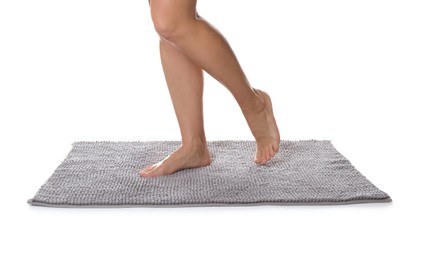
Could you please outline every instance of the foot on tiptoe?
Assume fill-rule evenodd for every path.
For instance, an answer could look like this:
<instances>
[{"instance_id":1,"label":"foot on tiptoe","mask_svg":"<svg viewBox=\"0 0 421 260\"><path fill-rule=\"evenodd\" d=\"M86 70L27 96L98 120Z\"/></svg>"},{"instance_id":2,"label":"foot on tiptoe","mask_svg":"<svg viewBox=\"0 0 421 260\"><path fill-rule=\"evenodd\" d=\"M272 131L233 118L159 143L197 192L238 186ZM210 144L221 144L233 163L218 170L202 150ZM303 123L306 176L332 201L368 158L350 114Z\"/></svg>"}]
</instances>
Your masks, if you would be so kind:
<instances>
[{"instance_id":1,"label":"foot on tiptoe","mask_svg":"<svg viewBox=\"0 0 421 260\"><path fill-rule=\"evenodd\" d=\"M280 142L280 136L276 121L274 115L270 96L264 91L257 89L253 88L254 92L258 95L261 101L257 109L252 112L249 112L245 114L247 122L256 140L256 149L255 162L259 164L263 164L267 162L274 157L279 150Z\"/></svg>"}]
</instances>

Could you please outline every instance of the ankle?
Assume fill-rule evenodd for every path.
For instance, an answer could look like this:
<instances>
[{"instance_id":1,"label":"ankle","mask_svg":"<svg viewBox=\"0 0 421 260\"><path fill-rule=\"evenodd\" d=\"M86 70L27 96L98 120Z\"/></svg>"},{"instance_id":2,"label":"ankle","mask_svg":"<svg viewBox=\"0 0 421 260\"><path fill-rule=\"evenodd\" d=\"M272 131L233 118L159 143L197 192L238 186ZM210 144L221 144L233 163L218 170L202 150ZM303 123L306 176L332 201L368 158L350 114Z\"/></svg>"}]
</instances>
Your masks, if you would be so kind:
<instances>
[{"instance_id":1,"label":"ankle","mask_svg":"<svg viewBox=\"0 0 421 260\"><path fill-rule=\"evenodd\" d=\"M190 150L196 150L207 149L207 144L206 139L202 138L192 138L190 139L186 139L182 140L182 146Z\"/></svg>"},{"instance_id":2,"label":"ankle","mask_svg":"<svg viewBox=\"0 0 421 260\"><path fill-rule=\"evenodd\" d=\"M245 115L254 114L258 114L263 111L265 110L266 105L263 99L258 95L257 91L254 90L254 94L255 93L251 99L252 100L247 103L247 106L243 106L242 110Z\"/></svg>"}]
</instances>

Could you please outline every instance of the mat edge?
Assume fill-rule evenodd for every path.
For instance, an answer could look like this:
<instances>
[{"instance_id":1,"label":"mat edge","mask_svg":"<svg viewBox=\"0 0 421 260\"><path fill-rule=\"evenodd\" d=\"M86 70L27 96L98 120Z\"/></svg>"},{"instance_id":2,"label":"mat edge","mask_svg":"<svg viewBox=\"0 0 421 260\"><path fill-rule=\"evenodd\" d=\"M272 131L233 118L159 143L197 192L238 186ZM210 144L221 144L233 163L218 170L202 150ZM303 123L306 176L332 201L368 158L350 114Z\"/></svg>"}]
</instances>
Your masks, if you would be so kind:
<instances>
[{"instance_id":1,"label":"mat edge","mask_svg":"<svg viewBox=\"0 0 421 260\"><path fill-rule=\"evenodd\" d=\"M181 140L174 140L176 139L168 140L158 140L155 139L151 140L117 140L113 141L107 140L84 140L74 141L70 144L73 146L75 144L99 143L121 143L119 142L128 143L143 143L154 142L152 143L161 142L180 142L181 144ZM309 142L313 141L320 142L328 142L332 143L332 139L313 139L309 138L311 139L296 139L298 140L290 139L282 139L281 142L283 141L288 142ZM207 140L207 142L244 142L242 141L249 142L255 142L255 140L251 139L216 139L214 140Z\"/></svg>"},{"instance_id":2,"label":"mat edge","mask_svg":"<svg viewBox=\"0 0 421 260\"><path fill-rule=\"evenodd\" d=\"M374 203L387 203L392 202L392 198L387 198L383 199L363 200L356 200L336 202L267 202L245 203L216 203L194 204L130 204L108 205L102 204L82 205L60 204L54 204L39 202L35 202L31 199L28 200L27 203L32 206L50 207L59 208L168 208L191 207L220 207L231 206L235 207L242 206L244 207L249 206L310 206L337 205L349 205L353 204Z\"/></svg>"}]
</instances>

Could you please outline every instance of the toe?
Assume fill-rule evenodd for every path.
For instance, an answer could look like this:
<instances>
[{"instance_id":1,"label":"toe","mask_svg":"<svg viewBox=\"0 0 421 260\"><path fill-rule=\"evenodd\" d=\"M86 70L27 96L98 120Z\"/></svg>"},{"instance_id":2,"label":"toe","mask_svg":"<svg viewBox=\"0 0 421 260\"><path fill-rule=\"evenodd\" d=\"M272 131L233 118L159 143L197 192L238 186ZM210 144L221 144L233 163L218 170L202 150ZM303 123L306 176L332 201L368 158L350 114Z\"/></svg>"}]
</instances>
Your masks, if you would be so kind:
<instances>
[{"instance_id":1,"label":"toe","mask_svg":"<svg viewBox=\"0 0 421 260\"><path fill-rule=\"evenodd\" d=\"M145 177L149 177L156 176L159 171L158 166L160 165L156 164L152 164L154 165L151 165L147 167L143 170L140 173L141 176Z\"/></svg>"},{"instance_id":2,"label":"toe","mask_svg":"<svg viewBox=\"0 0 421 260\"><path fill-rule=\"evenodd\" d=\"M143 177L148 177L150 173L151 172L144 171L142 171L138 174Z\"/></svg>"},{"instance_id":3,"label":"toe","mask_svg":"<svg viewBox=\"0 0 421 260\"><path fill-rule=\"evenodd\" d=\"M140 176L145 177L152 177L157 176L157 174L159 171L159 169L154 169L154 170L143 172L140 173Z\"/></svg>"},{"instance_id":4,"label":"toe","mask_svg":"<svg viewBox=\"0 0 421 260\"><path fill-rule=\"evenodd\" d=\"M170 172L165 164L162 163L164 162L160 162L156 164L155 164L152 170L142 173L141 176L146 177L153 177L165 175L169 174Z\"/></svg>"},{"instance_id":5,"label":"toe","mask_svg":"<svg viewBox=\"0 0 421 260\"><path fill-rule=\"evenodd\" d=\"M139 172L139 174L143 175L141 174L146 174L151 171L153 170L154 165L150 165L146 167Z\"/></svg>"},{"instance_id":6,"label":"toe","mask_svg":"<svg viewBox=\"0 0 421 260\"><path fill-rule=\"evenodd\" d=\"M262 149L258 148L256 153L255 162L257 163L261 163L262 161Z\"/></svg>"},{"instance_id":7,"label":"toe","mask_svg":"<svg viewBox=\"0 0 421 260\"><path fill-rule=\"evenodd\" d=\"M269 151L270 156L271 160L275 155L275 152L273 146L270 146Z\"/></svg>"},{"instance_id":8,"label":"toe","mask_svg":"<svg viewBox=\"0 0 421 260\"><path fill-rule=\"evenodd\" d=\"M271 159L271 155L270 150L271 150L270 145L266 150L266 162L270 160Z\"/></svg>"},{"instance_id":9,"label":"toe","mask_svg":"<svg viewBox=\"0 0 421 260\"><path fill-rule=\"evenodd\" d=\"M265 154L263 149L261 149L259 155L260 153L259 162L260 163L262 163L265 159Z\"/></svg>"},{"instance_id":10,"label":"toe","mask_svg":"<svg viewBox=\"0 0 421 260\"><path fill-rule=\"evenodd\" d=\"M279 150L279 143L277 143L273 146L275 152L276 154Z\"/></svg>"},{"instance_id":11,"label":"toe","mask_svg":"<svg viewBox=\"0 0 421 260\"><path fill-rule=\"evenodd\" d=\"M261 163L263 164L267 162L268 158L267 150L265 148L262 152L262 156L261 159L262 157Z\"/></svg>"}]
</instances>

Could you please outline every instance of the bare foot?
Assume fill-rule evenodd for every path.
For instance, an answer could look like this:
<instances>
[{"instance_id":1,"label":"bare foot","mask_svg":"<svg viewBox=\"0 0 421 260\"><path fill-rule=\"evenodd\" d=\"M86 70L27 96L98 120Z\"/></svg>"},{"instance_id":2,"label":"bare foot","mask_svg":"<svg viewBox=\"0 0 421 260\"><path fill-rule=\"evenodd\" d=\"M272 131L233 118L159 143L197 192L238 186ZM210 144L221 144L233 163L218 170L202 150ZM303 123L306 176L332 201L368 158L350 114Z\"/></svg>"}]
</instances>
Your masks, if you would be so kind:
<instances>
[{"instance_id":1,"label":"bare foot","mask_svg":"<svg viewBox=\"0 0 421 260\"><path fill-rule=\"evenodd\" d=\"M180 170L188 168L193 168L205 166L209 165L211 162L211 160L207 146L200 146L190 147L182 145L177 149L161 161L147 167L140 171L140 176L145 177L151 177L164 175L168 175Z\"/></svg>"},{"instance_id":2,"label":"bare foot","mask_svg":"<svg viewBox=\"0 0 421 260\"><path fill-rule=\"evenodd\" d=\"M264 103L264 108L257 112L245 114L247 122L256 140L256 151L255 162L262 165L274 157L275 153L279 151L280 139L280 135L273 112L271 100L270 96L264 91L257 89L253 88L257 94Z\"/></svg>"}]
</instances>

